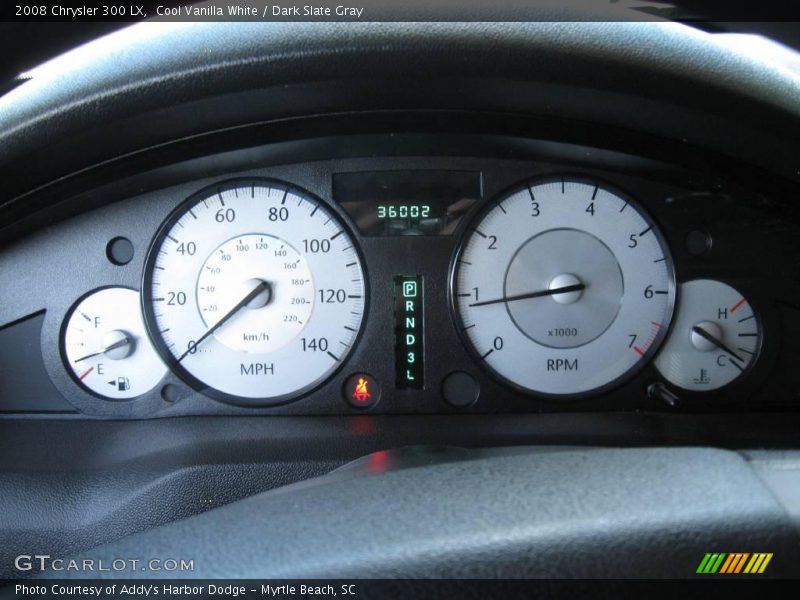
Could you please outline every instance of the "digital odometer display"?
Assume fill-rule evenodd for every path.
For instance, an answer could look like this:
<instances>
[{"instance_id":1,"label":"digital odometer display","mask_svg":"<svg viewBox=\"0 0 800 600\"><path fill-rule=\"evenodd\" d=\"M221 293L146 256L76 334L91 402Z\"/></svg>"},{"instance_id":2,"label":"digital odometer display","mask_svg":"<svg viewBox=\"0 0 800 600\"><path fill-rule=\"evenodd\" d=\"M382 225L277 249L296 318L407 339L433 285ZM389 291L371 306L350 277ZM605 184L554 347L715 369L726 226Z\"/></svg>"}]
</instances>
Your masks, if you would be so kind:
<instances>
[{"instance_id":1,"label":"digital odometer display","mask_svg":"<svg viewBox=\"0 0 800 600\"><path fill-rule=\"evenodd\" d=\"M396 205L392 204L381 204L377 206L377 215L378 219L427 219L432 217L432 206L429 204L400 204Z\"/></svg>"},{"instance_id":2,"label":"digital odometer display","mask_svg":"<svg viewBox=\"0 0 800 600\"><path fill-rule=\"evenodd\" d=\"M459 220L481 196L481 178L479 172L459 171L392 171L345 173L335 174L333 181L333 197L353 219L361 233L366 236L449 235L453 233Z\"/></svg>"}]
</instances>

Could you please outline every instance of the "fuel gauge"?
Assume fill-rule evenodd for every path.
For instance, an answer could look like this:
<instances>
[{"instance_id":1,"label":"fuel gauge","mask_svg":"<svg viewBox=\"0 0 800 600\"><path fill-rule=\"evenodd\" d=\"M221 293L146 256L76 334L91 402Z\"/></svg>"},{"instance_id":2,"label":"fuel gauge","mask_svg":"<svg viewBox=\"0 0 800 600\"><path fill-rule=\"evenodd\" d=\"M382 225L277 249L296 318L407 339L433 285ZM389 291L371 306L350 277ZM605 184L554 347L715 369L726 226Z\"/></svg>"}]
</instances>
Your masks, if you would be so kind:
<instances>
[{"instance_id":1,"label":"fuel gauge","mask_svg":"<svg viewBox=\"0 0 800 600\"><path fill-rule=\"evenodd\" d=\"M139 293L130 289L118 287L110 287L96 290L76 303L68 315L63 330L63 354L66 365L78 383L93 393L106 399L121 400L137 397L152 389L164 376L167 370L148 338L141 313Z\"/></svg>"},{"instance_id":2,"label":"fuel gauge","mask_svg":"<svg viewBox=\"0 0 800 600\"><path fill-rule=\"evenodd\" d=\"M756 360L761 343L761 328L758 319L749 303L736 289L722 282L711 280L695 280L681 284L678 311L670 334L655 361L655 366L668 381L679 387L693 391L713 390L727 385L742 375Z\"/></svg>"}]
</instances>

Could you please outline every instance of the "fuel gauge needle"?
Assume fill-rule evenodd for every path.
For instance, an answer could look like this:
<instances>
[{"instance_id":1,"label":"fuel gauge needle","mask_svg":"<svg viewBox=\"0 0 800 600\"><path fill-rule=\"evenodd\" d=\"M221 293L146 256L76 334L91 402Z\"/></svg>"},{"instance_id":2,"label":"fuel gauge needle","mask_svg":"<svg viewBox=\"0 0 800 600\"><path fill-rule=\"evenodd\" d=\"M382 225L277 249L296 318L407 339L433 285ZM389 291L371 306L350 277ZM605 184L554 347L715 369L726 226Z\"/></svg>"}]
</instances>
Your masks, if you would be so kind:
<instances>
[{"instance_id":1,"label":"fuel gauge needle","mask_svg":"<svg viewBox=\"0 0 800 600\"><path fill-rule=\"evenodd\" d=\"M101 355L118 348L122 347L131 343L131 339L129 337L125 337L113 343L101 350L81 357L75 360L74 363L77 363L90 358Z\"/></svg>"},{"instance_id":2,"label":"fuel gauge needle","mask_svg":"<svg viewBox=\"0 0 800 600\"><path fill-rule=\"evenodd\" d=\"M718 348L722 350L734 358L743 363L745 362L742 358L725 345L723 342L712 335L707 331L701 327L697 326L693 326L692 331Z\"/></svg>"}]
</instances>

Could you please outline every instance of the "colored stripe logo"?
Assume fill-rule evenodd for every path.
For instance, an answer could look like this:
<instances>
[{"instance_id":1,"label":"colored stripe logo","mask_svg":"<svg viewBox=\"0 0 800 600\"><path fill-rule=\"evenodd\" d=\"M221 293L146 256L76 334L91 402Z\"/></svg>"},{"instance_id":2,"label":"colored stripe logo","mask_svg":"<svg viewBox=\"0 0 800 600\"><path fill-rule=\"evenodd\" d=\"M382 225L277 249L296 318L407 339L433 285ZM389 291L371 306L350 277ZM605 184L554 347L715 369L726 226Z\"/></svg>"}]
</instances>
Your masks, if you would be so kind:
<instances>
[{"instance_id":1,"label":"colored stripe logo","mask_svg":"<svg viewBox=\"0 0 800 600\"><path fill-rule=\"evenodd\" d=\"M773 556L773 553L706 553L695 573L702 574L762 574L766 569Z\"/></svg>"}]
</instances>

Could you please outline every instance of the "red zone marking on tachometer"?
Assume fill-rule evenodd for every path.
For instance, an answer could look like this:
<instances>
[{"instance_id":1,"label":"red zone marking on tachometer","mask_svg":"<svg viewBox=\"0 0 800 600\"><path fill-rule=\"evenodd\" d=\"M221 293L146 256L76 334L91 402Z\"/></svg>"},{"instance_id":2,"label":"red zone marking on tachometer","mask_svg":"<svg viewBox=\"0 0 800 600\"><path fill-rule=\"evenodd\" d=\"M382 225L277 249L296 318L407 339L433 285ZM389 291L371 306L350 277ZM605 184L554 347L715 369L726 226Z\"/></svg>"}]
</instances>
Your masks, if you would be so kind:
<instances>
[{"instance_id":1,"label":"red zone marking on tachometer","mask_svg":"<svg viewBox=\"0 0 800 600\"><path fill-rule=\"evenodd\" d=\"M658 331L662 326L662 324L651 320L652 329L651 334L647 341L644 345L644 349L637 346L633 346L632 349L643 358L646 355L647 351L652 344L656 336Z\"/></svg>"}]
</instances>

